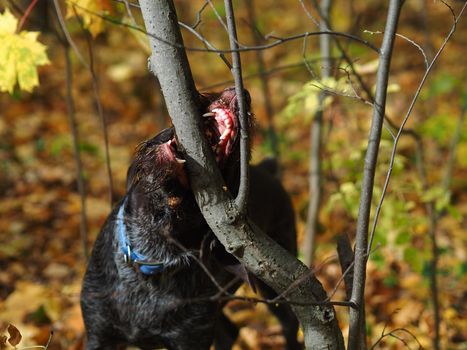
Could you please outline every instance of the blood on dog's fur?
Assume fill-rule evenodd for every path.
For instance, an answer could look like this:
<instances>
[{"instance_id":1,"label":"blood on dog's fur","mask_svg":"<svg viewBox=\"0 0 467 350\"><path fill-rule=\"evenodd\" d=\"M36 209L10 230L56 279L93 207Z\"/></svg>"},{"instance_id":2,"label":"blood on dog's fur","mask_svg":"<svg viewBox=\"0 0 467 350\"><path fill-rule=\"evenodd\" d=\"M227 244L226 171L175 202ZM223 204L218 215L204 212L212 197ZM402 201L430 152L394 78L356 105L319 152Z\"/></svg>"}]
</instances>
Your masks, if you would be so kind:
<instances>
[{"instance_id":1,"label":"blood on dog's fur","mask_svg":"<svg viewBox=\"0 0 467 350\"><path fill-rule=\"evenodd\" d=\"M126 345L138 346L143 349L151 349L163 346L169 349L208 349L213 342L216 349L230 349L238 333L237 329L222 312L224 303L213 297L220 291L211 279L221 286L229 285L229 292L234 292L242 282L229 271L240 263L225 251L206 223L196 203L185 172L183 156L178 147L175 132L170 127L139 146L127 174L127 193L109 216L95 243L83 282L81 303L87 334L87 349L114 349ZM288 195L265 164L251 167L250 184L249 216L260 228L292 253L296 254L296 241L294 215ZM200 114L204 116L204 130L229 189L235 194L238 189L239 156L238 143L238 113L234 89L226 89L221 93L200 96ZM270 308L281 322L289 349L300 349L296 336L298 325L289 305L282 304ZM254 280L255 284L266 298L274 298L275 292L259 280ZM247 95L248 109L251 103Z\"/></svg>"}]
</instances>

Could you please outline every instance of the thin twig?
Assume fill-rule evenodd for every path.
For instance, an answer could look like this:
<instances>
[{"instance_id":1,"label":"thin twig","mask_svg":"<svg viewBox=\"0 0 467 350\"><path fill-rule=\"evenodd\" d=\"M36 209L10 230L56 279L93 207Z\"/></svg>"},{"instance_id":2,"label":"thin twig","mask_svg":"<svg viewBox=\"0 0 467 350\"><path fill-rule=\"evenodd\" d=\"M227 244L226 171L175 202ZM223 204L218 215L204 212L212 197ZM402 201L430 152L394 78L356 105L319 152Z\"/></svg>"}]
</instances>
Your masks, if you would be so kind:
<instances>
[{"instance_id":1,"label":"thin twig","mask_svg":"<svg viewBox=\"0 0 467 350\"><path fill-rule=\"evenodd\" d=\"M340 52L343 58L347 63L353 74L356 78L359 85L367 95L370 104L373 105L374 101L374 97L373 93L368 85L363 81L363 77L359 74L355 68L354 63L340 42L338 37L332 36L333 41L336 45L336 47ZM392 129L398 129L395 125L386 114L384 118L384 126L388 132L392 135L393 139L395 137ZM311 0L320 16L320 18L325 20L328 27L331 31L332 27L330 21L325 19L318 4L317 0ZM414 131L410 130L405 130L404 134L412 135ZM365 103L369 103L361 97L355 92L356 97L365 102Z\"/></svg>"},{"instance_id":2,"label":"thin twig","mask_svg":"<svg viewBox=\"0 0 467 350\"><path fill-rule=\"evenodd\" d=\"M441 45L423 76L399 129L398 133L394 141L389 167L384 185L382 194L375 212L369 243L367 248L367 252L371 250L371 246L373 241L377 223L382 205L384 200L392 171L399 139L403 129L411 113L429 74L435 63L456 30L457 24L467 5L467 1L457 16L454 13L454 22L450 31ZM438 248L436 234L437 219L433 202L427 204L427 209L430 219L430 236L432 244L432 254L430 280L435 322L435 336L433 340L433 345L435 349L440 349L439 338L440 340L439 328L441 320L439 312L439 301L436 273L437 269L438 253ZM428 186L423 168L423 159L420 159L422 179L425 178L425 186Z\"/></svg>"},{"instance_id":3,"label":"thin twig","mask_svg":"<svg viewBox=\"0 0 467 350\"><path fill-rule=\"evenodd\" d=\"M217 50L208 40L191 26L189 26L179 21L179 25L183 28L187 30L194 35L201 41L211 50ZM222 52L219 52L218 55L224 62L230 70L232 69L232 65L231 64Z\"/></svg>"},{"instance_id":4,"label":"thin twig","mask_svg":"<svg viewBox=\"0 0 467 350\"><path fill-rule=\"evenodd\" d=\"M317 79L317 77L309 61L306 56L308 39L308 36L304 36L303 38L302 53L302 58L305 66L313 79Z\"/></svg>"},{"instance_id":5,"label":"thin twig","mask_svg":"<svg viewBox=\"0 0 467 350\"><path fill-rule=\"evenodd\" d=\"M354 276L351 301L360 306L360 310L350 309L350 320L348 350L354 350L359 349L362 343L366 343L365 339L361 339L362 320L364 317L363 312L363 308L366 273L366 266L368 258L367 245L368 247L368 228L376 167L384 117L390 66L394 41L399 17L403 1L401 0L390 0L385 31L380 51L380 63L378 68L376 86L377 86L372 120L368 142L368 146L365 158L365 162L357 223Z\"/></svg>"},{"instance_id":6,"label":"thin twig","mask_svg":"<svg viewBox=\"0 0 467 350\"><path fill-rule=\"evenodd\" d=\"M196 15L196 19L195 23L191 26L195 30L202 21L201 17L204 10L208 5L208 0L205 0L204 4L201 6L200 10L197 11Z\"/></svg>"},{"instance_id":7,"label":"thin twig","mask_svg":"<svg viewBox=\"0 0 467 350\"><path fill-rule=\"evenodd\" d=\"M408 347L408 345L405 340L399 337L394 335L395 332L403 332L409 334L417 343L419 347L419 349L423 349L422 345L421 344L418 339L412 332L405 328L398 328L394 329L389 332L385 332L386 327L385 326L380 337L371 347L370 350L372 350L376 348L376 347L385 337L390 336L394 337L399 340L403 342L406 347Z\"/></svg>"},{"instance_id":8,"label":"thin twig","mask_svg":"<svg viewBox=\"0 0 467 350\"><path fill-rule=\"evenodd\" d=\"M265 75L271 75L278 72L289 69L295 69L300 68L304 66L303 59L299 62L275 67L268 70L263 73ZM235 81L232 79L201 87L200 90L207 91L211 91L211 90L222 86L226 86L231 85ZM257 72L242 76L244 81L250 79L260 76L261 73ZM308 62L317 62L321 60L321 57L313 60L309 60ZM336 59L335 57L332 59Z\"/></svg>"},{"instance_id":9,"label":"thin twig","mask_svg":"<svg viewBox=\"0 0 467 350\"><path fill-rule=\"evenodd\" d=\"M396 33L396 36L401 38L405 40L419 50L423 57L426 69L429 65L427 57L422 47L417 43L413 40L402 34ZM379 34L384 34L383 32L379 31L375 31L365 30L364 32L372 35Z\"/></svg>"},{"instance_id":10,"label":"thin twig","mask_svg":"<svg viewBox=\"0 0 467 350\"><path fill-rule=\"evenodd\" d=\"M211 281L216 287L221 295L228 294L230 294L227 290L228 287L222 287L216 279L214 275L210 272L206 265L194 254L190 254L190 255L202 269L206 274ZM179 242L175 239L169 239L172 244L176 246L180 249L185 252L189 252L190 251L186 248Z\"/></svg>"},{"instance_id":11,"label":"thin twig","mask_svg":"<svg viewBox=\"0 0 467 350\"><path fill-rule=\"evenodd\" d=\"M391 174L393 169L398 142L403 132L404 127L408 120L423 87L434 65L450 39L456 30L456 26L464 11L467 5L467 1L458 15L454 17L454 22L451 29L425 72L420 82L409 106L405 116L399 128L395 139L394 140L389 166L381 197L375 212L375 215L371 231L369 243L367 249L367 253L371 250L371 246L373 241L375 231L380 212L389 183Z\"/></svg>"},{"instance_id":12,"label":"thin twig","mask_svg":"<svg viewBox=\"0 0 467 350\"><path fill-rule=\"evenodd\" d=\"M269 77L266 73L265 63L263 53L260 49L256 52L255 50L263 97L264 106L268 123L267 131L271 145L271 150L274 158L279 159L279 148L277 134L275 130L273 117L274 115L274 110L272 105L272 101L269 83ZM256 18L254 6L254 0L246 1L247 6L248 18L250 23L251 33L253 41L256 46L261 44L260 39L259 32L257 29L255 24Z\"/></svg>"},{"instance_id":13,"label":"thin twig","mask_svg":"<svg viewBox=\"0 0 467 350\"><path fill-rule=\"evenodd\" d=\"M211 8L216 17L218 21L227 33L229 33L229 31L228 24L225 23L222 17L217 10L215 6L211 0L206 0ZM229 36L230 38L230 35Z\"/></svg>"},{"instance_id":14,"label":"thin twig","mask_svg":"<svg viewBox=\"0 0 467 350\"><path fill-rule=\"evenodd\" d=\"M131 5L128 0L122 0L122 1L124 4L128 15L133 25L137 25L135 18L131 10Z\"/></svg>"},{"instance_id":15,"label":"thin twig","mask_svg":"<svg viewBox=\"0 0 467 350\"><path fill-rule=\"evenodd\" d=\"M112 17L92 11L80 5L76 2L72 0L65 0L71 3L76 7L90 14L103 19L113 24L118 25L139 31L160 42L175 48L181 48L187 51L200 52L228 53L237 52L245 52L259 50L264 50L272 48L290 41L301 39L307 37L321 35L328 35L346 38L366 46L378 54L379 51L372 43L357 36L350 34L341 32L331 31L323 32L319 31L315 32L306 32L286 37L266 36L264 40L275 39L272 43L255 46L243 46L236 49L219 49L213 50L206 48L202 48L186 46L182 46L179 44L168 41L137 26L136 27L130 24L122 22Z\"/></svg>"},{"instance_id":16,"label":"thin twig","mask_svg":"<svg viewBox=\"0 0 467 350\"><path fill-rule=\"evenodd\" d=\"M245 103L245 94L242 77L240 53L234 50L232 53L232 73L234 77L238 108L239 108L240 132L240 183L237 196L235 200L239 213L244 215L246 212L248 202L249 182L249 146L247 114ZM238 49L236 27L234 13L231 0L224 0L230 45L233 50Z\"/></svg>"},{"instance_id":17,"label":"thin twig","mask_svg":"<svg viewBox=\"0 0 467 350\"><path fill-rule=\"evenodd\" d=\"M88 48L89 62L89 66L88 68L91 75L92 81L94 98L98 115L101 122L101 126L103 131L104 143L104 147L106 167L108 180L109 184L108 192L110 209L112 209L114 201L113 194L113 178L112 174L110 154L109 145L109 141L107 123L102 104L100 94L100 89L97 75L95 69L95 62L93 45L91 35L86 31L86 37ZM82 29L85 30L83 21L79 20ZM75 11L75 15L78 17L75 7L73 5L73 11Z\"/></svg>"},{"instance_id":18,"label":"thin twig","mask_svg":"<svg viewBox=\"0 0 467 350\"><path fill-rule=\"evenodd\" d=\"M68 120L71 132L76 169L76 178L78 190L80 197L80 235L84 258L87 262L89 256L88 245L88 231L87 216L86 195L85 182L83 172L83 168L80 151L79 142L79 135L76 117L74 100L72 90L73 82L72 67L69 49L69 42L64 42L65 69L66 89L66 99ZM60 18L61 13L57 3L54 3L56 11L57 17ZM59 20L60 27L64 35L66 36L66 31Z\"/></svg>"},{"instance_id":19,"label":"thin twig","mask_svg":"<svg viewBox=\"0 0 467 350\"><path fill-rule=\"evenodd\" d=\"M300 3L304 11L307 16L316 26L316 27L320 27L320 24L307 8L303 0L299 0Z\"/></svg>"},{"instance_id":20,"label":"thin twig","mask_svg":"<svg viewBox=\"0 0 467 350\"><path fill-rule=\"evenodd\" d=\"M66 24L62 14L58 0L53 0L57 14L57 17L59 21L60 25L68 43L72 47L74 52L78 59L83 65L86 69L90 70L89 64L86 62L77 46L71 36L66 26Z\"/></svg>"},{"instance_id":21,"label":"thin twig","mask_svg":"<svg viewBox=\"0 0 467 350\"><path fill-rule=\"evenodd\" d=\"M72 73L72 68L69 50L68 46L64 47L65 58L66 98L69 123L72 134L73 147L76 166L76 174L79 196L80 194L80 213L81 217L80 222L80 233L83 252L86 262L89 258L88 243L88 236L87 213L85 183L83 173L83 168L79 144L79 139L77 123L75 112L75 107L72 91L73 80Z\"/></svg>"},{"instance_id":22,"label":"thin twig","mask_svg":"<svg viewBox=\"0 0 467 350\"><path fill-rule=\"evenodd\" d=\"M327 95L326 91L320 91L319 98L318 108L315 114L310 128L311 140L310 145L309 174L309 202L307 214L305 237L303 249L305 259L305 263L310 267L313 263L313 259L315 247L315 241L319 223L319 211L321 204L322 174L321 165L322 143L322 129L325 99ZM331 75L331 60L330 62L331 49L330 36L320 36L320 53L322 58L321 75L322 80L328 79ZM324 15L319 24L321 31L328 31L329 28L327 24L329 19L330 9L332 4L332 0L323 0L321 3L321 13Z\"/></svg>"},{"instance_id":23,"label":"thin twig","mask_svg":"<svg viewBox=\"0 0 467 350\"><path fill-rule=\"evenodd\" d=\"M31 2L25 11L23 15L20 20L18 25L16 31L18 34L20 32L26 20L37 3L38 0L32 0Z\"/></svg>"}]
</instances>

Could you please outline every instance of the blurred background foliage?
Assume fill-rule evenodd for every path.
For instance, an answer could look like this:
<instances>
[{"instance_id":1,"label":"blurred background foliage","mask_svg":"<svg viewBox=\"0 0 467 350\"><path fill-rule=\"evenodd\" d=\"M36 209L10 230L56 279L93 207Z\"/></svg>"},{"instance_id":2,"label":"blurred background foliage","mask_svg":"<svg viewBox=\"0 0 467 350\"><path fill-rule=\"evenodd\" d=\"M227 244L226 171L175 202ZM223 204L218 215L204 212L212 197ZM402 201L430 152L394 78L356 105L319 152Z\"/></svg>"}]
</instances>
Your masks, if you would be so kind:
<instances>
[{"instance_id":1,"label":"blurred background foliage","mask_svg":"<svg viewBox=\"0 0 467 350\"><path fill-rule=\"evenodd\" d=\"M42 58L38 69L40 84L30 93L15 86L11 93L0 93L0 325L3 332L11 322L20 330L24 340L16 347L46 344L51 329L55 330L50 349L78 349L82 347L83 329L79 307L79 292L85 261L80 240L80 198L76 183L76 163L67 112L64 46L55 33L60 31L51 0L37 3L25 20L22 30L40 32L38 39L46 48L49 64ZM466 70L466 22L462 18L455 34L437 63L406 126L418 134L424 151L425 184L417 169L417 146L413 136L402 134L395 159L391 181L376 229L374 247L369 263L366 294L367 330L371 344L375 343L384 331L400 328L406 329L395 333L412 348L430 348L434 322L429 283L431 249L427 203L433 203L438 220L436 231L440 254L437 275L440 289L441 335L442 349L466 349L466 306L467 122L463 116L467 107ZM269 100L277 133L283 181L293 200L297 215L299 242L303 240L308 202L310 124L318 105L318 95L322 89L331 90L325 102L322 159L323 175L323 198L315 258L317 274L327 290L331 292L342 274L336 258L335 237L341 233L354 236L365 149L372 109L338 49L333 45L332 78L319 80L321 65L318 36L310 36L305 40L289 41L262 52L271 92ZM103 128L97 112L92 75L82 60L89 65L91 52L107 128L115 199L123 197L126 170L136 145L170 124L156 80L147 70L148 47L143 33L129 28L143 25L138 7L132 5L130 17L123 2L110 0L60 1L69 33L80 53L71 52L73 75L72 85L86 193L89 246L109 213L109 181L105 164ZM301 3L318 19L310 1L255 1L255 27L251 23L245 0L235 2L240 42L255 46L252 29L272 37L283 37L317 30ZM403 7L398 33L421 45L430 61L451 28L453 19L449 8L439 1L409 0ZM407 40L398 37L391 69L387 114L397 126L401 123L425 69L424 58L419 49ZM350 1L334 0L330 19L334 30L354 34L379 47L386 16L386 2L355 0ZM284 346L277 323L264 306L235 301L229 305L229 316L243 327L235 349L280 349ZM242 56L245 85L251 94L257 125L253 151L253 163L273 154L267 131L268 122L256 51L245 51ZM202 0L180 1L176 2L180 21L191 25L202 19L196 29L217 48L228 48L228 37L213 9ZM218 90L233 84L229 70L216 53L187 51L197 88L202 92ZM339 39L366 85L373 90L377 65L375 52L356 42ZM384 129L375 184L375 208L381 194L393 145L391 134ZM18 21L32 1L0 0L0 11L3 15L7 7ZM394 337L386 337L375 348L394 349L405 348L405 343ZM203 44L189 31L183 30L185 46L202 48ZM347 310L338 306L340 324L345 334L347 327ZM223 1L214 1L215 10L223 16ZM332 299L346 299L341 285ZM450 5L457 13L463 1L450 1ZM241 293L252 293L246 287Z\"/></svg>"}]
</instances>

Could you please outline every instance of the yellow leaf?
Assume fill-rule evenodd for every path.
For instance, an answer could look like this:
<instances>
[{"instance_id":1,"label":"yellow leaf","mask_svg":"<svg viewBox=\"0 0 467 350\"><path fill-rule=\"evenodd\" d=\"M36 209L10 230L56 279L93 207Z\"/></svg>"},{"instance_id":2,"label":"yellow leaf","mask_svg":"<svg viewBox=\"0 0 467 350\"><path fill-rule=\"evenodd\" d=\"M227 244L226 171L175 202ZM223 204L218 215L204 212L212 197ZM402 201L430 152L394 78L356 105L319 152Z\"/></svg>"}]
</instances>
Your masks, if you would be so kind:
<instances>
[{"instance_id":1,"label":"yellow leaf","mask_svg":"<svg viewBox=\"0 0 467 350\"><path fill-rule=\"evenodd\" d=\"M49 63L46 53L46 47L37 41L38 32L32 32L22 31L19 33L14 32L17 26L17 20L7 8L4 13L0 15L0 41L2 44L0 48L0 91L5 92L13 93L14 87L18 82L20 89L30 92L39 83L37 71L37 66L43 65Z\"/></svg>"},{"instance_id":2,"label":"yellow leaf","mask_svg":"<svg viewBox=\"0 0 467 350\"><path fill-rule=\"evenodd\" d=\"M14 34L16 30L17 26L17 20L11 13L7 7L3 15L0 15L0 35L7 34Z\"/></svg>"},{"instance_id":3,"label":"yellow leaf","mask_svg":"<svg viewBox=\"0 0 467 350\"><path fill-rule=\"evenodd\" d=\"M104 28L105 20L102 16L106 15L111 11L112 7L109 0L76 0L72 1L67 1L67 18L73 17L76 15L82 18L83 24L85 28L89 30L93 37L95 37L99 34L103 32Z\"/></svg>"}]
</instances>

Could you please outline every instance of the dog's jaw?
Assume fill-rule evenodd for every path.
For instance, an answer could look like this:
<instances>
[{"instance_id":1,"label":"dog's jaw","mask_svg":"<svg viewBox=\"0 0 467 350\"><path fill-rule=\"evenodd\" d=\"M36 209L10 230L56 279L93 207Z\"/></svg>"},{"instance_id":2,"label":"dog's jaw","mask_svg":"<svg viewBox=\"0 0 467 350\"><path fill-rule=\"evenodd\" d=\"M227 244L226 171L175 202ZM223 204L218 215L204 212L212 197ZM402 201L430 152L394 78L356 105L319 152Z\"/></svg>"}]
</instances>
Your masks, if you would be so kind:
<instances>
[{"instance_id":1,"label":"dog's jaw","mask_svg":"<svg viewBox=\"0 0 467 350\"><path fill-rule=\"evenodd\" d=\"M218 107L211 110L203 115L204 119L205 134L208 139L212 149L216 156L216 160L219 164L223 164L232 152L237 140L238 130L238 119L235 113L228 108L222 108Z\"/></svg>"}]
</instances>

